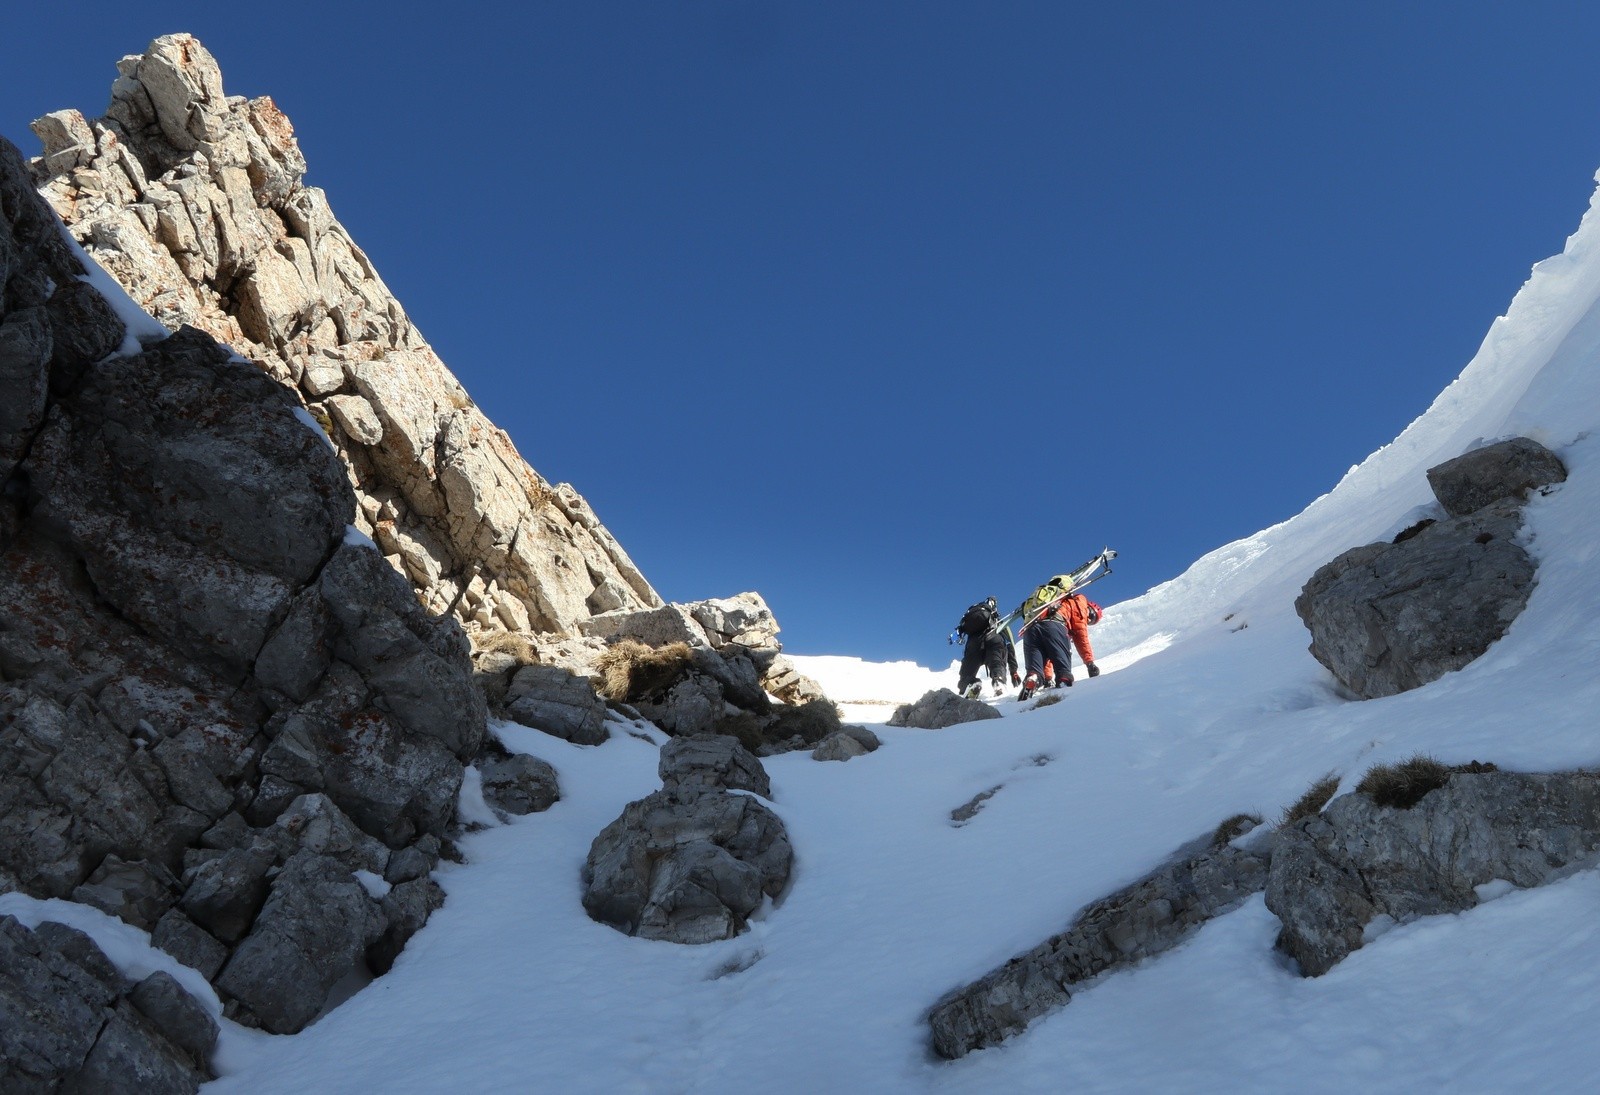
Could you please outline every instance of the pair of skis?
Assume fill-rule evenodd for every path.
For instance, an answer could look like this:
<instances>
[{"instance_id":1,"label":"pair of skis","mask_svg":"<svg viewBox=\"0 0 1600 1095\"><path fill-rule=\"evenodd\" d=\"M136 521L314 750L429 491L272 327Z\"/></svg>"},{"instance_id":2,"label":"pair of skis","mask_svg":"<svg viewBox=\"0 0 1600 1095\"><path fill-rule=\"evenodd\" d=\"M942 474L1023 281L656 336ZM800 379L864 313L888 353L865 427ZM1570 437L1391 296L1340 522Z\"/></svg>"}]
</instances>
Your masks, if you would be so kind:
<instances>
[{"instance_id":1,"label":"pair of skis","mask_svg":"<svg viewBox=\"0 0 1600 1095\"><path fill-rule=\"evenodd\" d=\"M1008 627L1012 620L1026 617L1018 630L1020 634L1043 616L1046 610L1066 596L1079 592L1087 586L1112 573L1110 563L1119 553L1107 547L1065 576L1067 580L1060 596L1050 599L1030 613L1025 611L1028 603L1028 598L1000 622L999 627Z\"/></svg>"}]
</instances>

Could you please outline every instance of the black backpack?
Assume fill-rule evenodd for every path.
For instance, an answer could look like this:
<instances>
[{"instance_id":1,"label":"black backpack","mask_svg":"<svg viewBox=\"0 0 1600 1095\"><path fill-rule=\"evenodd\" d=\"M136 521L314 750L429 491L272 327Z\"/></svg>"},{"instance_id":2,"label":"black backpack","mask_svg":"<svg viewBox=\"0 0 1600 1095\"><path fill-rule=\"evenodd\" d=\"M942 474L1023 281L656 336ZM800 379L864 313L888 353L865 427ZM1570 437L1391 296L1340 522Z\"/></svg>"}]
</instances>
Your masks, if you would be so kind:
<instances>
[{"instance_id":1,"label":"black backpack","mask_svg":"<svg viewBox=\"0 0 1600 1095\"><path fill-rule=\"evenodd\" d=\"M985 601L976 603L966 610L956 630L965 637L985 637L998 621L998 613Z\"/></svg>"}]
</instances>

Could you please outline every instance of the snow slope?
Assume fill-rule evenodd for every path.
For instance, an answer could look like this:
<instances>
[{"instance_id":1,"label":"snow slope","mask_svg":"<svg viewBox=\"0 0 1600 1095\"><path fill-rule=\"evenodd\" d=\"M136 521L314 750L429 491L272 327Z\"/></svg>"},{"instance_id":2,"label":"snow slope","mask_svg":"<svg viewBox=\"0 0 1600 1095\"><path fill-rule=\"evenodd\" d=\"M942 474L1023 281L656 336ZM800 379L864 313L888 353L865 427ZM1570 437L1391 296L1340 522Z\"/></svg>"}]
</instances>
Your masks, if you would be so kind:
<instances>
[{"instance_id":1,"label":"snow slope","mask_svg":"<svg viewBox=\"0 0 1600 1095\"><path fill-rule=\"evenodd\" d=\"M1039 711L1002 701L1005 718L935 732L878 727L884 748L841 765L794 753L765 762L798 858L792 890L742 938L696 948L634 940L587 920L579 903L579 872L591 839L629 801L656 789L657 730L617 724L607 745L584 749L511 724L497 729L508 747L547 758L561 774L564 799L549 811L467 837L468 864L439 872L450 899L385 976L293 1039L226 1028L214 1092L1055 1092L1593 1091L1600 1046L1588 1030L1600 1009L1600 873L1587 870L1540 890L1506 892L1465 913L1397 926L1320 979L1300 979L1271 948L1277 924L1258 896L1167 955L1098 983L1009 1043L951 1064L930 1056L923 1013L941 995L1063 928L1083 905L1139 877L1182 844L1240 810L1273 816L1332 770L1351 785L1369 765L1426 752L1448 762L1484 759L1518 770L1600 764L1600 571L1594 566L1600 501L1595 428L1600 417L1600 217L1593 206L1563 254L1540 264L1472 362L1424 415L1295 518L1205 556L1180 578L1113 607L1093 635L1105 673ZM1540 562L1538 587L1508 636L1472 665L1413 693L1363 703L1346 699L1312 658L1291 601L1313 569L1348 547L1392 535L1431 504L1424 469L1477 444L1521 433L1551 445L1569 465L1569 481L1528 505L1525 538ZM860 719L884 719L898 701L953 680L953 672L816 657L796 660ZM128 960L159 961L90 914L74 908L74 923L114 935ZM0 908L36 920L62 905L5 896ZM997 787L970 822L952 824L950 811Z\"/></svg>"}]
</instances>

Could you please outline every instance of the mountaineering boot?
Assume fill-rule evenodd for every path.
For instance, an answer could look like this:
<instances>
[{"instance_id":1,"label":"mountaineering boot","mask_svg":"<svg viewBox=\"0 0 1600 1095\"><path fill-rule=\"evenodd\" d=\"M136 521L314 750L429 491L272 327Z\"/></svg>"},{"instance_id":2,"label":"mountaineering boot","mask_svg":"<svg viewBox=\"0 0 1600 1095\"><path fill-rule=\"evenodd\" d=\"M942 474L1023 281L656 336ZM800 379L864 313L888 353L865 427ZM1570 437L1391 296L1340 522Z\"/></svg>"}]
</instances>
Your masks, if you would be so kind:
<instances>
[{"instance_id":1,"label":"mountaineering boot","mask_svg":"<svg viewBox=\"0 0 1600 1095\"><path fill-rule=\"evenodd\" d=\"M1074 683L1074 677L1070 674L1064 674L1059 676L1056 683L1056 687L1060 688L1071 687Z\"/></svg>"},{"instance_id":2,"label":"mountaineering boot","mask_svg":"<svg viewBox=\"0 0 1600 1095\"><path fill-rule=\"evenodd\" d=\"M977 682L975 682L961 692L962 697L968 699L975 699L979 697L981 693L981 685Z\"/></svg>"},{"instance_id":3,"label":"mountaineering boot","mask_svg":"<svg viewBox=\"0 0 1600 1095\"><path fill-rule=\"evenodd\" d=\"M1086 663L1087 674L1091 678L1097 677L1100 673L1100 670L1095 662Z\"/></svg>"},{"instance_id":4,"label":"mountaineering boot","mask_svg":"<svg viewBox=\"0 0 1600 1095\"><path fill-rule=\"evenodd\" d=\"M1031 698L1038 687L1039 683L1036 677L1030 673L1023 682L1021 690L1018 697L1018 701L1025 701Z\"/></svg>"},{"instance_id":5,"label":"mountaineering boot","mask_svg":"<svg viewBox=\"0 0 1600 1095\"><path fill-rule=\"evenodd\" d=\"M993 686L993 694L997 697L1001 696L1005 690L1005 686L1003 683L996 681Z\"/></svg>"}]
</instances>

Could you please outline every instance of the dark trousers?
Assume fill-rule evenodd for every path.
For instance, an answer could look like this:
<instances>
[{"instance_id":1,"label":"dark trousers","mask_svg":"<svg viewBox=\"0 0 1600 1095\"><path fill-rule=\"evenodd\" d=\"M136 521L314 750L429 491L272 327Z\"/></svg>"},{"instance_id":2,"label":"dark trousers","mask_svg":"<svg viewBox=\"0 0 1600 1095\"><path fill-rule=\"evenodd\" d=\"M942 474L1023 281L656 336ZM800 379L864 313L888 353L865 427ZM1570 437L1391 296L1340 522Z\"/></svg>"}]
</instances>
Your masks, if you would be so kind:
<instances>
[{"instance_id":1,"label":"dark trousers","mask_svg":"<svg viewBox=\"0 0 1600 1095\"><path fill-rule=\"evenodd\" d=\"M957 691L964 693L968 687L977 681L979 671L986 661L985 644L981 636L968 636L965 645L960 668Z\"/></svg>"},{"instance_id":2,"label":"dark trousers","mask_svg":"<svg viewBox=\"0 0 1600 1095\"><path fill-rule=\"evenodd\" d=\"M996 633L988 638L985 648L985 660L991 681L997 685L1004 684L1008 678L1016 669L1016 658L1014 646L1009 640L1009 634Z\"/></svg>"},{"instance_id":3,"label":"dark trousers","mask_svg":"<svg viewBox=\"0 0 1600 1095\"><path fill-rule=\"evenodd\" d=\"M1044 666L1047 661L1053 662L1057 679L1064 679L1071 671L1071 644L1065 624L1057 617L1047 617L1039 620L1026 629L1023 636L1026 667L1026 672L1042 683L1044 676Z\"/></svg>"},{"instance_id":4,"label":"dark trousers","mask_svg":"<svg viewBox=\"0 0 1600 1095\"><path fill-rule=\"evenodd\" d=\"M968 687L977 681L980 669L986 667L991 681L995 684L1003 684L1016 665L1014 646L999 632L986 637L969 637L965 646L958 679L958 691L964 692Z\"/></svg>"}]
</instances>

